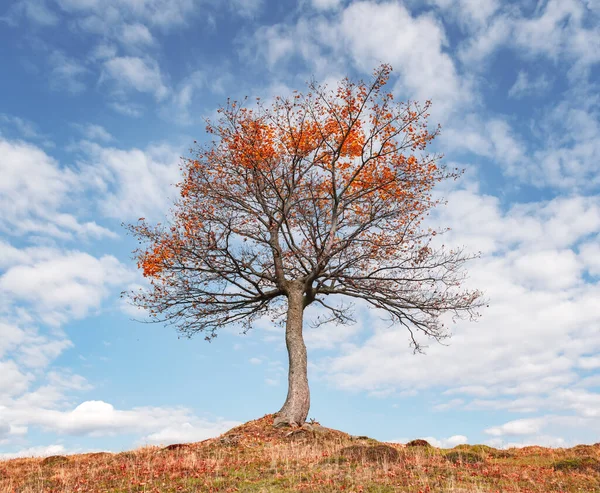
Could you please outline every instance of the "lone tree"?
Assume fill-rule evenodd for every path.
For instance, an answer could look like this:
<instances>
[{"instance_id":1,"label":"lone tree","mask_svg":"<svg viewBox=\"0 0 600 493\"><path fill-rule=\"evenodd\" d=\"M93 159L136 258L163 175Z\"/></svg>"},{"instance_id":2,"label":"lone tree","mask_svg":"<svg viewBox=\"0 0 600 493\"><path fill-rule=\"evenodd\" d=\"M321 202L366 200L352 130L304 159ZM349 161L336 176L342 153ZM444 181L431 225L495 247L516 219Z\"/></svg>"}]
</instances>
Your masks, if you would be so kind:
<instances>
[{"instance_id":1,"label":"lone tree","mask_svg":"<svg viewBox=\"0 0 600 493\"><path fill-rule=\"evenodd\" d=\"M210 145L196 147L194 158L183 160L179 197L166 224L149 225L143 218L130 228L143 246L135 251L140 269L150 281L150 287L130 294L133 303L148 310L154 320L170 323L187 336L202 332L210 341L224 325L238 323L247 331L258 317L285 320L285 336L289 359L288 394L275 420L275 426L304 425L310 406L306 349L303 337L303 315L309 305L318 304L328 310L322 321L351 322L351 306L329 302L340 297L359 299L387 313L393 321L407 329L415 350L422 349L415 335L420 332L438 341L448 335L439 317L445 312L473 316L480 303L480 292L461 290L462 264L471 257L461 251L431 247L431 238L440 232L419 226L430 209L439 203L430 196L435 183L459 176L438 163L440 156L423 153L439 129L430 132L426 124L430 103L395 103L392 94L383 92L392 68L384 64L376 70L370 83L342 80L334 91L312 82L306 95L295 93L290 99L278 98L268 107L259 101L253 110L230 101L221 109L218 124L208 124L207 131L215 137Z\"/></svg>"}]
</instances>

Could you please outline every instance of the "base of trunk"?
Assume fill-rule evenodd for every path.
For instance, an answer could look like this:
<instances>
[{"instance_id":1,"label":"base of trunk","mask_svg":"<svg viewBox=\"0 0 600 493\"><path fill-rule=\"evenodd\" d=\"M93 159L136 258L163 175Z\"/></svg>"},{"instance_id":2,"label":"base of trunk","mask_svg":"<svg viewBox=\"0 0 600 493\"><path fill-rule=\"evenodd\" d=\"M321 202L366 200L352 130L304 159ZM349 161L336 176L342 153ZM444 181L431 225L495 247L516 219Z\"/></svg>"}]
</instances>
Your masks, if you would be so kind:
<instances>
[{"instance_id":1,"label":"base of trunk","mask_svg":"<svg viewBox=\"0 0 600 493\"><path fill-rule=\"evenodd\" d=\"M308 413L310 407L308 394L305 394L305 398L297 400L291 403L288 400L284 405L279 412L276 413L273 426L277 428L284 427L293 427L291 428L301 427L305 424Z\"/></svg>"},{"instance_id":2,"label":"base of trunk","mask_svg":"<svg viewBox=\"0 0 600 493\"><path fill-rule=\"evenodd\" d=\"M278 413L275 417L273 427L278 428L282 428L286 427L295 428L301 427L304 423L304 421L294 417L287 414L282 414Z\"/></svg>"}]
</instances>

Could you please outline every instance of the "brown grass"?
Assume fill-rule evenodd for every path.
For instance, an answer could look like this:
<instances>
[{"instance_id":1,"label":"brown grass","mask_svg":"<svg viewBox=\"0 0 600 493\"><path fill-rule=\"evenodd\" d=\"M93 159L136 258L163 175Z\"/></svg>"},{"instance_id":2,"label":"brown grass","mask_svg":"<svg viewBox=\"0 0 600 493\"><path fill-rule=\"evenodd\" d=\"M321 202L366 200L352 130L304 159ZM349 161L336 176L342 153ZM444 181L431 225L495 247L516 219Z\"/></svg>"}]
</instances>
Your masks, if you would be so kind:
<instances>
[{"instance_id":1,"label":"brown grass","mask_svg":"<svg viewBox=\"0 0 600 493\"><path fill-rule=\"evenodd\" d=\"M219 437L192 444L178 444L165 447L146 447L118 454L96 453L42 459L38 458L18 459L0 462L0 493L61 492L323 492L343 491L357 493L428 492L470 493L497 492L600 492L600 445L576 447L572 449L549 449L538 447L500 451L486 446L460 446L452 450L444 450L433 447L411 447L390 443L384 444L365 437L353 437L337 430L316 426L309 430L273 429L273 415L268 415L233 429Z\"/></svg>"}]
</instances>

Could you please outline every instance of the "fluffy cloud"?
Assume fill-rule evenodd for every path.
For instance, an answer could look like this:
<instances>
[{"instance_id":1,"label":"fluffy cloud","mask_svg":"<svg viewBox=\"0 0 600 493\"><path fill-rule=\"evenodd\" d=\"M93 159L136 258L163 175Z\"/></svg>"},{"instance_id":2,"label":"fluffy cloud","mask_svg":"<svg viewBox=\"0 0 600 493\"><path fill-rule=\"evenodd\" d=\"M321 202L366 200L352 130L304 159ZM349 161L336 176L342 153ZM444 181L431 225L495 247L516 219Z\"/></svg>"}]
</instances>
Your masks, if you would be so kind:
<instances>
[{"instance_id":1,"label":"fluffy cloud","mask_svg":"<svg viewBox=\"0 0 600 493\"><path fill-rule=\"evenodd\" d=\"M538 433L540 430L542 423L540 419L521 419L508 422L500 426L489 428L485 430L486 433L493 436L502 436L507 435L511 436L518 435L530 435Z\"/></svg>"},{"instance_id":2,"label":"fluffy cloud","mask_svg":"<svg viewBox=\"0 0 600 493\"><path fill-rule=\"evenodd\" d=\"M19 450L15 452L7 453L0 453L0 459L6 460L15 458L32 457L45 457L55 455L63 455L68 452L64 446L60 444L53 444L55 445L43 446L37 446Z\"/></svg>"},{"instance_id":3,"label":"fluffy cloud","mask_svg":"<svg viewBox=\"0 0 600 493\"><path fill-rule=\"evenodd\" d=\"M158 101L162 100L168 95L169 90L163 81L163 76L157 63L154 59L147 58L143 59L139 57L117 57L107 60L104 64L104 70L100 81L108 79L112 80L116 83L117 87L124 90L133 89L139 92L153 94Z\"/></svg>"},{"instance_id":4,"label":"fluffy cloud","mask_svg":"<svg viewBox=\"0 0 600 493\"><path fill-rule=\"evenodd\" d=\"M422 101L432 99L435 103L433 111L438 115L446 115L460 104L469 103L471 99L471 83L459 75L452 59L445 51L448 43L443 25L432 14L413 15L400 3L381 3L361 1L351 3L334 18L327 20L321 17L313 19L300 18L296 25L276 25L258 29L254 41L258 50L272 65L284 60L297 53L321 79L328 76L348 60L363 73L368 73L383 61L392 65L401 78L397 89L403 96ZM438 80L444 80L444 84L439 84Z\"/></svg>"},{"instance_id":5,"label":"fluffy cloud","mask_svg":"<svg viewBox=\"0 0 600 493\"><path fill-rule=\"evenodd\" d=\"M217 436L242 423L237 421L230 421L219 419L212 421L198 418L189 423L187 421L168 426L157 432L146 435L142 440L146 443L159 444L166 445L174 443L186 443L204 440L210 438Z\"/></svg>"},{"instance_id":6,"label":"fluffy cloud","mask_svg":"<svg viewBox=\"0 0 600 493\"><path fill-rule=\"evenodd\" d=\"M505 212L500 211L498 200L465 191L457 191L449 195L449 205L438 220L455 228L442 240L449 245L481 246L486 253L482 259L471 263L469 285L483 289L491 302L478 323L459 322L452 326L453 335L449 347L432 344L425 356L413 356L408 349L407 335L401 330L374 323L374 333L362 344L348 344L342 347L341 354L321 361L318 366L324 376L339 387L353 390L402 391L425 389L444 389L444 396L473 400L456 402L469 408L498 409L532 412L542 409L571 412L576 416L596 416L599 395L592 390L593 382L586 383L576 370L600 349L600 339L597 328L600 324L600 285L583 280L585 257L581 258L576 245L600 226L600 204L597 199L577 197L515 206ZM570 389L579 382L585 387L576 390ZM517 427L504 429L494 428L496 434ZM529 435L538 430L527 428Z\"/></svg>"},{"instance_id":7,"label":"fluffy cloud","mask_svg":"<svg viewBox=\"0 0 600 493\"><path fill-rule=\"evenodd\" d=\"M87 142L80 145L84 155L82 166L85 170L86 180L100 192L99 205L100 210L104 215L122 220L134 221L141 217L158 219L163 217L177 191L174 185L180 181L180 151L168 145L153 145L144 150L132 148L128 150L106 147Z\"/></svg>"},{"instance_id":8,"label":"fluffy cloud","mask_svg":"<svg viewBox=\"0 0 600 493\"><path fill-rule=\"evenodd\" d=\"M132 274L114 257L108 255L98 258L82 252L55 252L51 258L35 259L38 254L34 249L29 249L30 256L25 262L12 266L0 275L0 291L6 299L10 299L16 302L26 302L47 324L60 325L69 319L85 317L91 310L99 308L102 300L109 294L109 287L121 286L131 279Z\"/></svg>"},{"instance_id":9,"label":"fluffy cloud","mask_svg":"<svg viewBox=\"0 0 600 493\"><path fill-rule=\"evenodd\" d=\"M84 436L104 436L122 433L144 435L139 441L144 443L167 444L178 442L197 441L216 436L242 423L235 421L228 421L221 418L211 420L194 416L190 410L182 408L144 407L122 410L115 409L113 405L103 401L85 401L71 410L61 410L38 407L26 407L19 403L12 408L1 409L2 414L15 426L37 426L46 431L65 435Z\"/></svg>"},{"instance_id":10,"label":"fluffy cloud","mask_svg":"<svg viewBox=\"0 0 600 493\"><path fill-rule=\"evenodd\" d=\"M600 34L593 28L590 19L598 19L598 12L578 0L550 0L530 17L524 16L519 8L508 7L492 19L486 29L482 29L477 35L469 39L461 46L460 55L463 61L473 67L492 60L490 55L502 46L512 47L519 56L544 56L554 60L563 58L572 63L578 72L599 61L598 49L593 49L600 47Z\"/></svg>"},{"instance_id":11,"label":"fluffy cloud","mask_svg":"<svg viewBox=\"0 0 600 493\"><path fill-rule=\"evenodd\" d=\"M9 141L0 137L0 174L3 178L0 184L0 229L13 234L21 234L42 233L53 236L67 238L74 234L93 237L114 236L112 232L94 222L81 223L71 214L63 212L64 208L71 203L71 199L79 190L78 176L72 169L60 167L57 162L38 147L19 141Z\"/></svg>"},{"instance_id":12,"label":"fluffy cloud","mask_svg":"<svg viewBox=\"0 0 600 493\"><path fill-rule=\"evenodd\" d=\"M333 10L338 8L341 4L341 0L311 0L311 4L315 9L320 10Z\"/></svg>"}]
</instances>

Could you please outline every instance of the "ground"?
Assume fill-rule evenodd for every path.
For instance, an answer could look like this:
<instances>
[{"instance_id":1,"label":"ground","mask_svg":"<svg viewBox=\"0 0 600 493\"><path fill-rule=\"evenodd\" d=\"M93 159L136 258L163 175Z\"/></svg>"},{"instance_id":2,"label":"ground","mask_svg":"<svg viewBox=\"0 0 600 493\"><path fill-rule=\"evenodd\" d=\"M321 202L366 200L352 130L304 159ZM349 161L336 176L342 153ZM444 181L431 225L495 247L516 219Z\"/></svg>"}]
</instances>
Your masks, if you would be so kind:
<instances>
[{"instance_id":1,"label":"ground","mask_svg":"<svg viewBox=\"0 0 600 493\"><path fill-rule=\"evenodd\" d=\"M481 445L462 445L450 450L434 448L420 441L405 445L381 442L365 437L357 437L315 424L299 429L276 429L272 426L274 415L268 415L230 430L219 437L196 443L171 445L167 447L147 447L117 454L104 453L17 459L0 462L0 493L17 492L327 492L447 492L451 493L488 492L600 492L600 444L563 449L549 449L540 447L500 450Z\"/></svg>"}]
</instances>

